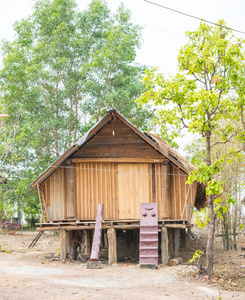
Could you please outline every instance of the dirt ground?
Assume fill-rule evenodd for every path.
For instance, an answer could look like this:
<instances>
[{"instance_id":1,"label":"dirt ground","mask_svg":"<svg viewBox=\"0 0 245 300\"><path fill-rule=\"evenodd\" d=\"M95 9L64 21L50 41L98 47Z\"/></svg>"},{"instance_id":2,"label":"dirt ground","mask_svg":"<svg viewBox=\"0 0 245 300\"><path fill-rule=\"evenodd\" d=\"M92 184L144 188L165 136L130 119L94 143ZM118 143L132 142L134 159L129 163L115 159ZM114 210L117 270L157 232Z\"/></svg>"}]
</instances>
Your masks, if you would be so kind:
<instances>
[{"instance_id":1,"label":"dirt ground","mask_svg":"<svg viewBox=\"0 0 245 300\"><path fill-rule=\"evenodd\" d=\"M160 267L156 270L148 269L141 269L138 264L122 263L110 266L103 264L103 269L87 269L86 264L78 262L62 262L58 260L59 246L59 238L57 234L44 233L33 249L27 248L37 233L19 231L14 234L0 234L0 299L4 300L19 299L81 299L135 299L186 299L190 300L215 299L245 299L244 280L239 287L239 280L245 278L245 262L244 251L231 251L223 252L217 239L215 243L215 271L223 275L232 270L237 278L236 283L224 277L216 277L210 282L205 276L199 277L194 266L187 265L188 259L192 257L194 251L202 248L206 241L205 231L202 238L197 241L188 242L185 251L180 252L180 256L184 258L183 264L175 267ZM227 284L230 285L229 291L224 290Z\"/></svg>"}]
</instances>

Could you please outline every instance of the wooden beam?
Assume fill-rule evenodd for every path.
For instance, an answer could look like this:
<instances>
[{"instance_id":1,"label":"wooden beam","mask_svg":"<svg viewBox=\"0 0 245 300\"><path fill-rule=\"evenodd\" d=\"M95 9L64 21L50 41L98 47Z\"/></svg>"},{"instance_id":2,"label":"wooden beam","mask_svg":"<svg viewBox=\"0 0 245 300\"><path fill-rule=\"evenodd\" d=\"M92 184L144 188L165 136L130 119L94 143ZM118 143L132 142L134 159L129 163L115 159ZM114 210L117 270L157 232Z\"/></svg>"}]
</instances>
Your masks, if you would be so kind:
<instances>
[{"instance_id":1,"label":"wooden beam","mask_svg":"<svg viewBox=\"0 0 245 300\"><path fill-rule=\"evenodd\" d=\"M169 161L166 159L155 159L137 158L71 158L73 159L68 159L73 163L92 163L90 162L99 163L104 163L102 162L109 163L162 163L165 161Z\"/></svg>"},{"instance_id":2,"label":"wooden beam","mask_svg":"<svg viewBox=\"0 0 245 300\"><path fill-rule=\"evenodd\" d=\"M47 221L47 222L51 221L49 219L47 208L46 201L44 194L43 188L40 186L41 193L44 205L45 211L45 213Z\"/></svg>"},{"instance_id":3,"label":"wooden beam","mask_svg":"<svg viewBox=\"0 0 245 300\"><path fill-rule=\"evenodd\" d=\"M192 224L166 224L164 225L168 228L190 228L194 225Z\"/></svg>"},{"instance_id":4,"label":"wooden beam","mask_svg":"<svg viewBox=\"0 0 245 300\"><path fill-rule=\"evenodd\" d=\"M168 265L169 261L169 255L168 246L169 242L168 241L168 236L167 229L164 225L164 227L162 227L161 232L161 251L162 265Z\"/></svg>"},{"instance_id":5,"label":"wooden beam","mask_svg":"<svg viewBox=\"0 0 245 300\"><path fill-rule=\"evenodd\" d=\"M108 264L110 265L116 263L117 263L117 252L116 235L116 230L113 228L111 228L107 230L108 244Z\"/></svg>"},{"instance_id":6,"label":"wooden beam","mask_svg":"<svg viewBox=\"0 0 245 300\"><path fill-rule=\"evenodd\" d=\"M44 217L43 211L41 198L40 194L40 190L39 185L38 183L37 186L39 201L41 210L42 218L42 222L45 222Z\"/></svg>"},{"instance_id":7,"label":"wooden beam","mask_svg":"<svg viewBox=\"0 0 245 300\"><path fill-rule=\"evenodd\" d=\"M78 226L63 226L57 225L59 226L49 226L39 227L36 229L38 232L45 231L54 231L64 229L68 231L77 230L94 230L95 228L95 226ZM139 225L115 225L111 226L107 224L106 224L101 227L104 229L114 229L129 230L138 229L139 227ZM165 224L164 226L167 228L189 228L193 227L193 224ZM52 223L48 224L51 225L51 224Z\"/></svg>"}]
</instances>

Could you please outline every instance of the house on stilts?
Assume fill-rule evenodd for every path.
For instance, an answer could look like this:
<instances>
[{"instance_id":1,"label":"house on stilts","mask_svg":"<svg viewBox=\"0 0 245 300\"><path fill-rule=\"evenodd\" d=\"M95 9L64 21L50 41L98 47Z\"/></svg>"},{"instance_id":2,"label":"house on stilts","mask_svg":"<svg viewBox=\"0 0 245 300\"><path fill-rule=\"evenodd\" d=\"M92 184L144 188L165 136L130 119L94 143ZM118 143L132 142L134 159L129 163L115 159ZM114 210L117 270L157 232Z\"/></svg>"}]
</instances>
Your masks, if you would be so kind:
<instances>
[{"instance_id":1,"label":"house on stilts","mask_svg":"<svg viewBox=\"0 0 245 300\"><path fill-rule=\"evenodd\" d=\"M43 211L43 219L37 231L60 230L61 234L61 259L66 259L67 254L71 252L71 244L75 237L78 241L82 235L81 243L85 245L84 255L89 255L91 249L93 229L94 230L98 204L103 202L104 206L102 228L101 255L107 257L110 264L115 263L125 256L132 257L137 260L139 251L140 203L157 203L160 263L167 264L169 259L178 256L180 235L188 228L192 226L190 223L194 206L198 208L205 206L206 197L204 187L197 182L189 185L185 183L189 173L195 167L181 156L157 135L140 131L114 109L107 112L105 116L82 137L77 143L73 145L38 177L30 186L38 191L39 197Z\"/></svg>"}]
</instances>

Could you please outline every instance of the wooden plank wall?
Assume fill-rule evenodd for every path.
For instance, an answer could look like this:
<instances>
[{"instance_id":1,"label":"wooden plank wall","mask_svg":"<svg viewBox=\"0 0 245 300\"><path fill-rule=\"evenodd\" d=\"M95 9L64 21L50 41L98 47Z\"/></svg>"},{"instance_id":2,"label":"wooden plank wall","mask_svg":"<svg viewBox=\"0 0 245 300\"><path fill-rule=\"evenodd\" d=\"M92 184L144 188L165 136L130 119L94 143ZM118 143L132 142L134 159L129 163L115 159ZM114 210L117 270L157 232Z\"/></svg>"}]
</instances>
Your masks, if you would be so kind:
<instances>
[{"instance_id":1,"label":"wooden plank wall","mask_svg":"<svg viewBox=\"0 0 245 300\"><path fill-rule=\"evenodd\" d=\"M151 181L152 181L151 175L149 172L149 164L127 164L118 164L118 192L119 214L119 219L140 219L140 203L145 202L152 202L152 195L150 192Z\"/></svg>"},{"instance_id":2,"label":"wooden plank wall","mask_svg":"<svg viewBox=\"0 0 245 300\"><path fill-rule=\"evenodd\" d=\"M98 203L104 203L104 209L103 218L106 220L129 219L140 219L140 202L158 202L159 218L169 218L169 190L166 183L168 166L164 166L160 164L150 164L110 163L76 163L76 175L77 179L76 183L77 213L77 218L80 219L94 220L96 217Z\"/></svg>"},{"instance_id":3,"label":"wooden plank wall","mask_svg":"<svg viewBox=\"0 0 245 300\"><path fill-rule=\"evenodd\" d=\"M191 204L190 216L192 213L197 190L197 183L190 185L186 185L187 175L176 167L170 164L150 163L139 164L123 163L77 163L65 168L61 168L54 173L41 187L45 199L50 220L76 219L85 220L95 220L97 212L97 207L98 203L104 203L104 220L132 219L140 219L140 202L158 202L158 209L159 219L187 219L187 210L189 204Z\"/></svg>"},{"instance_id":4,"label":"wooden plank wall","mask_svg":"<svg viewBox=\"0 0 245 300\"><path fill-rule=\"evenodd\" d=\"M187 219L187 215L188 205L191 205L191 209L190 214L191 215L194 207L197 190L197 182L194 183L190 185L186 184L187 179L188 177L184 172L180 170L176 167L172 165L170 167L170 200L170 211L171 209L170 217L173 219Z\"/></svg>"},{"instance_id":5,"label":"wooden plank wall","mask_svg":"<svg viewBox=\"0 0 245 300\"><path fill-rule=\"evenodd\" d=\"M98 132L95 136L76 152L71 158L111 158L115 158L117 157L124 158L128 157L157 159L163 158L163 156L153 148L145 141L126 125L118 119L113 121L112 121L105 125L102 130Z\"/></svg>"},{"instance_id":6,"label":"wooden plank wall","mask_svg":"<svg viewBox=\"0 0 245 300\"><path fill-rule=\"evenodd\" d=\"M61 168L54 172L50 178L44 182L41 186L46 203L49 217L50 220L61 220L66 218L65 208L66 208L64 189L65 182L64 177L65 179L65 170Z\"/></svg>"},{"instance_id":7,"label":"wooden plank wall","mask_svg":"<svg viewBox=\"0 0 245 300\"><path fill-rule=\"evenodd\" d=\"M95 220L97 212L97 207L98 203L104 203L104 211L103 218L106 220L140 219L140 202L158 202L158 208L159 220L170 219L187 219L188 206L191 204L190 215L192 214L196 196L197 188L197 182L190 185L186 185L187 175L171 164L149 163L77 163L57 170L45 183L41 185L47 206L48 215L50 220L76 219L85 220Z\"/></svg>"},{"instance_id":8,"label":"wooden plank wall","mask_svg":"<svg viewBox=\"0 0 245 300\"><path fill-rule=\"evenodd\" d=\"M77 219L86 220L92 220L96 219L97 209L98 203L103 203L104 205L103 219L118 219L118 163L76 163L76 199Z\"/></svg>"}]
</instances>

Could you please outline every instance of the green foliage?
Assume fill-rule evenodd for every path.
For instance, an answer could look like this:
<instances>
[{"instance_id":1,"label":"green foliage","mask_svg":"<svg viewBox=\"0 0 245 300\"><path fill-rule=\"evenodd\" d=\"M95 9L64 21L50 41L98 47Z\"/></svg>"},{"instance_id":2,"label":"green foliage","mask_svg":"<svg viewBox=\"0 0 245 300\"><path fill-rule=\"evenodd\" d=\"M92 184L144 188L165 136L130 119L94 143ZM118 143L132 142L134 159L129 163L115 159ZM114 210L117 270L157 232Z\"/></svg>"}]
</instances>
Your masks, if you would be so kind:
<instances>
[{"instance_id":1,"label":"green foliage","mask_svg":"<svg viewBox=\"0 0 245 300\"><path fill-rule=\"evenodd\" d=\"M207 256L207 270L209 277L212 273L212 256L213 234L215 230L214 196L222 193L226 182L221 179L222 168L225 163L232 163L232 155L241 151L235 143L233 150L212 158L211 151L217 145L228 143L236 138L241 141L245 135L245 121L243 117L244 99L244 89L238 88L238 81L243 88L245 84L244 69L244 52L243 48L244 40L235 38L231 31L224 27L226 23L222 20L217 23L221 26L211 26L202 21L197 31L187 32L188 43L179 50L178 63L179 73L166 79L154 70L148 70L144 80L147 90L138 100L141 104L151 103L158 108L157 112L159 124L164 133L169 127L173 129L170 135L172 139L179 135L181 128L185 127L190 132L202 139L205 145L203 158L197 169L190 173L188 184L197 181L205 184L209 208L208 222L209 226L209 238ZM241 119L243 126L243 130L237 129L237 124ZM234 94L234 90L239 91Z\"/></svg>"},{"instance_id":2,"label":"green foliage","mask_svg":"<svg viewBox=\"0 0 245 300\"><path fill-rule=\"evenodd\" d=\"M194 224L197 224L198 226L198 228L206 227L208 224L210 218L209 217L208 211L206 207L204 208L199 211L198 212L195 208L193 215Z\"/></svg>"},{"instance_id":3,"label":"green foliage","mask_svg":"<svg viewBox=\"0 0 245 300\"><path fill-rule=\"evenodd\" d=\"M2 246L0 243L0 252L3 252L9 254L11 253L11 250L7 249L6 244L6 242L3 242Z\"/></svg>"},{"instance_id":4,"label":"green foliage","mask_svg":"<svg viewBox=\"0 0 245 300\"><path fill-rule=\"evenodd\" d=\"M200 257L205 253L203 251L199 250L197 250L194 254L192 258L192 259L189 260L188 263L192 263L198 261L196 260L200 259Z\"/></svg>"},{"instance_id":5,"label":"green foliage","mask_svg":"<svg viewBox=\"0 0 245 300\"><path fill-rule=\"evenodd\" d=\"M232 78L238 75L242 67L243 63L242 41L235 39L228 30L217 26L212 27L202 22L197 31L187 33L189 41L185 46L181 48L178 58L179 73L169 79L164 79L162 75L156 73L156 70L146 72L146 76L144 80L148 91L141 96L138 101L141 103L146 103L150 102L157 106L161 105L158 111L160 123L163 128L166 124L170 124L174 126L173 137L178 134L179 129L183 126L193 133L197 133L204 137L219 129L219 122L224 119L229 120L221 135L221 139L226 140L230 133L233 132L233 120L238 118L234 113L236 106L235 98L231 99L229 93L234 86ZM219 21L221 25L226 23Z\"/></svg>"}]
</instances>

